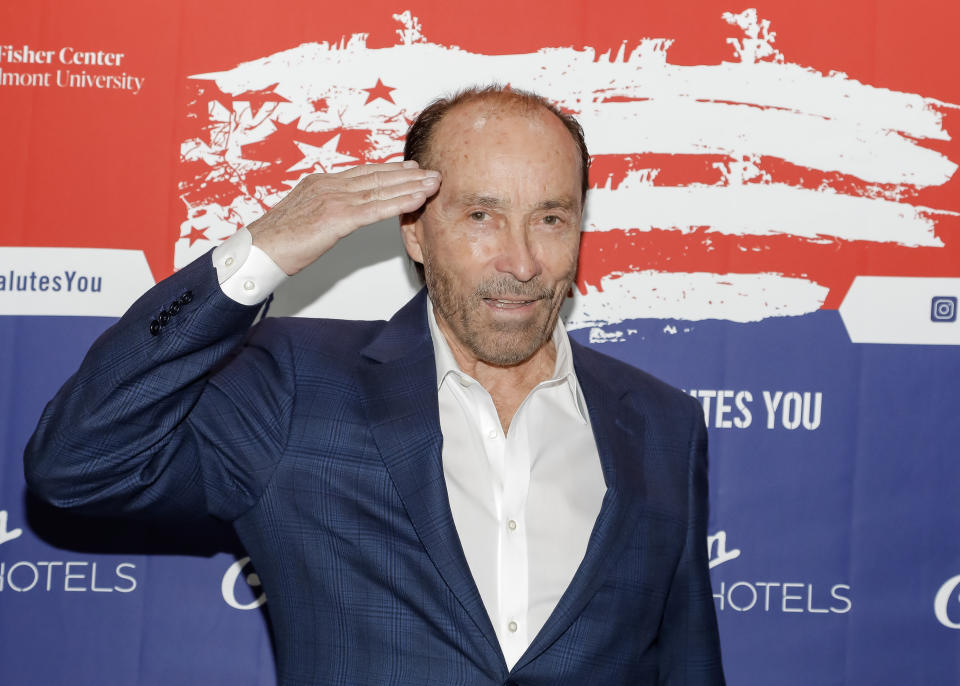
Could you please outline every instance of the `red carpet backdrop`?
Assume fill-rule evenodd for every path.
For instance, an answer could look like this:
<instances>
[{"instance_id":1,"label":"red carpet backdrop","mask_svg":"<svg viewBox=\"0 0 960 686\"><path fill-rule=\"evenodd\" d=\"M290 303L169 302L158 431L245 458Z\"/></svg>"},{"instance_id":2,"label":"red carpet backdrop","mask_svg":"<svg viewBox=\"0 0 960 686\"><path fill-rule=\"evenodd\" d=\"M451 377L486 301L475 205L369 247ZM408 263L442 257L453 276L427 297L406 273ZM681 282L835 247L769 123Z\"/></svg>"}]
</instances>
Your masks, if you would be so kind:
<instances>
[{"instance_id":1,"label":"red carpet backdrop","mask_svg":"<svg viewBox=\"0 0 960 686\"><path fill-rule=\"evenodd\" d=\"M305 174L400 158L405 128L430 99L469 84L495 82L542 93L581 120L593 158L578 280L564 314L574 337L665 379L701 400L711 439L710 561L728 682L737 685L952 684L960 682L960 430L955 396L960 372L960 180L960 69L955 50L960 4L885 0L632 3L390 2L125 2L7 2L0 10L0 440L0 678L3 684L274 684L272 649L259 580L229 530L216 523L179 532L140 522L70 517L32 500L25 491L21 453L45 403L75 368L89 344L153 283L193 261L276 203ZM278 293L270 314L386 318L417 289L401 250L395 221L355 233Z\"/></svg>"}]
</instances>

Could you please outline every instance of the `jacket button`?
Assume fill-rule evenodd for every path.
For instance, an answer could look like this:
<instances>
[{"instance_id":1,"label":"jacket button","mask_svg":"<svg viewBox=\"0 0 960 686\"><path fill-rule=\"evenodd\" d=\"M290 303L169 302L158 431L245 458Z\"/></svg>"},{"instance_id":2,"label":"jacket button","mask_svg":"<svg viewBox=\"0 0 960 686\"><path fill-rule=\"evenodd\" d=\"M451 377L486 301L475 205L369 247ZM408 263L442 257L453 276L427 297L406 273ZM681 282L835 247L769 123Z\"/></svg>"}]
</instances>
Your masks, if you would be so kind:
<instances>
[{"instance_id":1,"label":"jacket button","mask_svg":"<svg viewBox=\"0 0 960 686\"><path fill-rule=\"evenodd\" d=\"M170 320L170 314L165 310L161 310L157 318L161 326L165 326Z\"/></svg>"},{"instance_id":2,"label":"jacket button","mask_svg":"<svg viewBox=\"0 0 960 686\"><path fill-rule=\"evenodd\" d=\"M156 320L152 320L149 326L149 330L151 334L155 336L159 334L161 330L161 324Z\"/></svg>"},{"instance_id":3,"label":"jacket button","mask_svg":"<svg viewBox=\"0 0 960 686\"><path fill-rule=\"evenodd\" d=\"M181 295L179 299L180 304L183 305L189 304L192 301L193 297L192 291L188 290Z\"/></svg>"},{"instance_id":4,"label":"jacket button","mask_svg":"<svg viewBox=\"0 0 960 686\"><path fill-rule=\"evenodd\" d=\"M178 314L181 308L181 306L178 300L174 300L167 308L167 311L172 315Z\"/></svg>"}]
</instances>

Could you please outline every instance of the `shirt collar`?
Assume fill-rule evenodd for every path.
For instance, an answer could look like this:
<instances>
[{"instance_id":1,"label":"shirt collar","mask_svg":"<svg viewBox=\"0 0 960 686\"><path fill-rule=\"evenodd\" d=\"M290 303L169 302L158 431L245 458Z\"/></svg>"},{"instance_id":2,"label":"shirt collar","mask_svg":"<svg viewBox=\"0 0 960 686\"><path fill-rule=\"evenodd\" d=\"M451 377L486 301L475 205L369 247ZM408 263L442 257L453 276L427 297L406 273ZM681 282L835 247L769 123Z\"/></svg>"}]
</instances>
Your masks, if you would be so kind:
<instances>
[{"instance_id":1,"label":"shirt collar","mask_svg":"<svg viewBox=\"0 0 960 686\"><path fill-rule=\"evenodd\" d=\"M585 424L589 421L585 400L576 377L569 338L560 317L558 317L552 335L552 339L557 353L553 376L548 380L540 383L537 388L547 385L566 385L571 394L571 401ZM428 295L426 304L429 329L434 349L436 369L437 386L438 392L449 375L455 376L459 382L477 382L459 368L448 342L437 323L432 302Z\"/></svg>"}]
</instances>

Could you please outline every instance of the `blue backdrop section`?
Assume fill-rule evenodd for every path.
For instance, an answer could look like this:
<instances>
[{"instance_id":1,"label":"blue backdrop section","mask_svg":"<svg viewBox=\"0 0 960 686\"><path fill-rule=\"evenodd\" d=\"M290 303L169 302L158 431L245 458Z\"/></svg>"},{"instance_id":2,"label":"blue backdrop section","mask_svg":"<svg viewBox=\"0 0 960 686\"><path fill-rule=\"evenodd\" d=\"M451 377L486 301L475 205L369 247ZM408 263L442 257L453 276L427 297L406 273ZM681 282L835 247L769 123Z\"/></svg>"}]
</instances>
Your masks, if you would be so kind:
<instances>
[{"instance_id":1,"label":"blue backdrop section","mask_svg":"<svg viewBox=\"0 0 960 686\"><path fill-rule=\"evenodd\" d=\"M229 528L211 520L178 531L164 530L139 522L85 518L55 510L26 495L22 464L22 452L46 402L75 370L94 339L114 321L108 318L0 317L0 338L4 351L0 404L4 442L0 490L0 510L8 513L7 531L22 528L23 534L0 545L0 684L21 685L239 684L266 685L275 684L272 650L263 611L240 611L229 606L221 596L221 579L234 560L243 555ZM232 589L237 603L248 604L255 594L242 580Z\"/></svg>"},{"instance_id":2,"label":"blue backdrop section","mask_svg":"<svg viewBox=\"0 0 960 686\"><path fill-rule=\"evenodd\" d=\"M634 321L617 324L617 330L637 330L625 343L605 343L598 348L703 397L711 440L711 535L723 531L725 540L712 542L713 581L727 673L730 684L960 684L960 634L937 621L932 604L939 588L960 569L957 538L960 527L960 415L955 401L960 359L954 347L851 344L837 312L823 311L802 317L769 319L760 323ZM806 401L813 421L816 394L821 394L819 423L806 429L802 404L797 428L792 392ZM960 621L960 601L955 593L948 608L954 622ZM742 392L741 401L750 413L749 425L737 428L747 418L734 402ZM768 411L767 398L771 405L782 391L775 413ZM733 392L718 404L719 391Z\"/></svg>"},{"instance_id":3,"label":"blue backdrop section","mask_svg":"<svg viewBox=\"0 0 960 686\"><path fill-rule=\"evenodd\" d=\"M635 330L625 341L594 346L695 394L704 405L711 441L710 562L729 684L801 686L832 684L951 684L960 682L960 631L946 627L934 614L934 598L948 579L960 573L958 497L960 425L955 397L960 358L952 347L852 345L836 312L824 311L803 317L770 319L761 323L632 321L615 328ZM242 610L230 605L251 605L258 593L255 572L247 565L221 589L229 567L244 556L229 530L213 521L175 532L135 522L84 519L58 512L26 497L21 453L46 401L75 369L87 347L112 321L104 318L2 317L0 333L4 354L0 400L4 457L0 466L0 510L8 514L0 550L0 669L5 684L274 684L269 631L261 608ZM960 600L953 591L946 608L948 621L960 622ZM590 332L577 331L573 336L587 342Z\"/></svg>"}]
</instances>

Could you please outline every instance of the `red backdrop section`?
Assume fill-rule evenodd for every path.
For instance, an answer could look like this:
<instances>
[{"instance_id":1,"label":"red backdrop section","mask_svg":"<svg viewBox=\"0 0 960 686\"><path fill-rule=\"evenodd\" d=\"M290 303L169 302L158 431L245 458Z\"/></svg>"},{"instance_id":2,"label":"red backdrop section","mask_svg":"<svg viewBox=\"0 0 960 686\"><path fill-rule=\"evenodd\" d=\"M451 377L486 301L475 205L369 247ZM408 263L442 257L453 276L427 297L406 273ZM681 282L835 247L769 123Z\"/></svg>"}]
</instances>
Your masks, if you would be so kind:
<instances>
[{"instance_id":1,"label":"red backdrop section","mask_svg":"<svg viewBox=\"0 0 960 686\"><path fill-rule=\"evenodd\" d=\"M173 248L185 210L177 195L178 142L186 137L187 75L217 71L304 43L368 32L371 48L396 44L395 2L344 3L334 7L324 3L290 2L277 9L250 2L79 2L7 3L0 11L4 44L56 50L63 46L124 53L123 71L146 79L141 93L70 88L3 88L0 129L5 162L0 172L4 201L0 210L0 242L6 245L133 248L144 250L156 279L173 270ZM751 3L777 32L776 45L791 60L826 73L839 68L853 78L877 86L960 102L954 45L960 5L931 1L907 3L871 0L842 3L812 0ZM640 37L675 38L669 54L674 64L715 64L732 57L724 38L742 35L737 28L720 21L721 13L743 9L711 0L681 3L611 3L595 9L579 2L541 4L494 1L453 6L445 2L418 2L415 11L429 40L489 55L532 51L545 46L585 46L616 51L624 41L631 45ZM951 204L960 191L956 176L949 184L922 191L921 204ZM896 261L877 254L875 272L897 269ZM956 140L927 144L956 158ZM949 272L960 258L953 249L937 271ZM429 65L424 65L422 78L430 79Z\"/></svg>"}]
</instances>

